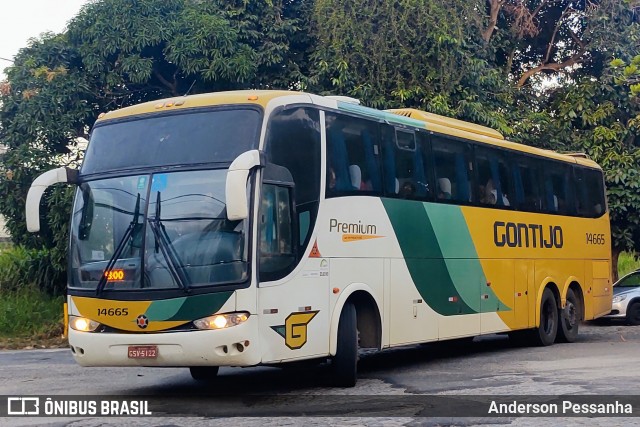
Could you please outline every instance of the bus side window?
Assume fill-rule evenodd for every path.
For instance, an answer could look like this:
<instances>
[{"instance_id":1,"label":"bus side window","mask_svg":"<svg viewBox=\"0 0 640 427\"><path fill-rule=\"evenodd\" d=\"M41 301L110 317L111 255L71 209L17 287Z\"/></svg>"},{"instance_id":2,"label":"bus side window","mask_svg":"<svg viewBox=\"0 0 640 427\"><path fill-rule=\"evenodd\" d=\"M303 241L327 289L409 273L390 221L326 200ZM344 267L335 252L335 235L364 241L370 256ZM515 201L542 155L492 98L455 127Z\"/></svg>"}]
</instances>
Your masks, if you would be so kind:
<instances>
[{"instance_id":1,"label":"bus side window","mask_svg":"<svg viewBox=\"0 0 640 427\"><path fill-rule=\"evenodd\" d=\"M422 154L426 151L426 136L413 130L385 126L383 133L383 162L385 186L385 195L392 197L398 197L406 199L427 199L430 193L424 161L426 157Z\"/></svg>"},{"instance_id":2,"label":"bus side window","mask_svg":"<svg viewBox=\"0 0 640 427\"><path fill-rule=\"evenodd\" d=\"M464 142L440 136L434 136L432 139L432 149L434 162L435 184L435 188L436 198L441 201L450 200L462 203L468 203L474 201L474 197L471 188L471 178L472 166L469 145Z\"/></svg>"},{"instance_id":3,"label":"bus side window","mask_svg":"<svg viewBox=\"0 0 640 427\"><path fill-rule=\"evenodd\" d=\"M268 161L288 169L292 176L295 185L293 196L295 203L296 221L298 225L299 243L302 250L296 251L300 258L311 237L317 216L320 194L321 166L321 148L319 110L306 107L295 107L278 111L271 116L267 131L266 152Z\"/></svg>"},{"instance_id":4,"label":"bus side window","mask_svg":"<svg viewBox=\"0 0 640 427\"><path fill-rule=\"evenodd\" d=\"M478 196L480 204L485 205L504 207L511 207L510 197L514 197L511 191L511 176L506 156L501 150L480 147L476 147L476 157L478 185Z\"/></svg>"},{"instance_id":5,"label":"bus side window","mask_svg":"<svg viewBox=\"0 0 640 427\"><path fill-rule=\"evenodd\" d=\"M599 217L605 212L606 206L606 202L604 192L603 176L601 171L593 169L589 169L580 167L574 167L575 183L575 187L577 207L577 214L581 216L590 217Z\"/></svg>"},{"instance_id":6,"label":"bus side window","mask_svg":"<svg viewBox=\"0 0 640 427\"><path fill-rule=\"evenodd\" d=\"M327 169L326 174L327 178L326 195L330 197L363 192L370 194L380 194L382 190L382 181L378 158L379 151L378 130L377 123L344 115L338 115L331 113L326 113L327 139Z\"/></svg>"},{"instance_id":7,"label":"bus side window","mask_svg":"<svg viewBox=\"0 0 640 427\"><path fill-rule=\"evenodd\" d=\"M262 190L262 200L259 213L259 225L260 229L259 238L260 280L265 281L276 280L283 277L291 271L295 265L295 256L293 240L293 226L291 214L290 188L264 184Z\"/></svg>"},{"instance_id":8,"label":"bus side window","mask_svg":"<svg viewBox=\"0 0 640 427\"><path fill-rule=\"evenodd\" d=\"M537 162L527 157L515 154L514 159L513 174L515 202L517 208L522 211L537 212L541 212L541 205L539 185L537 170Z\"/></svg>"},{"instance_id":9,"label":"bus side window","mask_svg":"<svg viewBox=\"0 0 640 427\"><path fill-rule=\"evenodd\" d=\"M563 214L570 214L574 212L573 194L571 190L570 179L570 165L562 164L558 162L548 162L542 171L543 189L544 194L543 201L544 210L547 212Z\"/></svg>"}]
</instances>

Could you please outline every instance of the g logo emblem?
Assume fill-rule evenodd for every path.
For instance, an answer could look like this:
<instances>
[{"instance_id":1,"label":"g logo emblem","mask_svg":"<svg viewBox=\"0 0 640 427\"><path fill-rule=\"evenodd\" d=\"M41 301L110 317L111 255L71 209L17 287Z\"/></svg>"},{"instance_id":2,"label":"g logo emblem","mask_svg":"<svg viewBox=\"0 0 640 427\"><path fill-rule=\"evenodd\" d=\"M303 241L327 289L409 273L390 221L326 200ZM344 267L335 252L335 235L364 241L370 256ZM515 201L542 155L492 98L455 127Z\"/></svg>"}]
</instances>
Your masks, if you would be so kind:
<instances>
[{"instance_id":1,"label":"g logo emblem","mask_svg":"<svg viewBox=\"0 0 640 427\"><path fill-rule=\"evenodd\" d=\"M298 312L292 313L285 319L285 325L272 326L272 329L285 338L285 343L287 347L293 350L299 349L305 345L307 341L307 326L319 311L312 311L308 312Z\"/></svg>"}]
</instances>

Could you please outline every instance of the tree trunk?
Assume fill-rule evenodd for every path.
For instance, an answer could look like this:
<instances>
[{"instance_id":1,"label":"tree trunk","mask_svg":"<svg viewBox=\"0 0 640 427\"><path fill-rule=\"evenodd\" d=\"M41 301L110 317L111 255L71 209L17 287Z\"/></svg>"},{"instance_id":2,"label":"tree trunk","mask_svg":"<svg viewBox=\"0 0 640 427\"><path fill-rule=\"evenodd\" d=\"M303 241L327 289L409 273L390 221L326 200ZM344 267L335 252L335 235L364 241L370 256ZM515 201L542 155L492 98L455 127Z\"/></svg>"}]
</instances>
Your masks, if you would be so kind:
<instances>
[{"instance_id":1,"label":"tree trunk","mask_svg":"<svg viewBox=\"0 0 640 427\"><path fill-rule=\"evenodd\" d=\"M619 256L622 251L622 249L616 247L612 247L612 279L614 284L617 281L619 277L618 272L618 262Z\"/></svg>"}]
</instances>

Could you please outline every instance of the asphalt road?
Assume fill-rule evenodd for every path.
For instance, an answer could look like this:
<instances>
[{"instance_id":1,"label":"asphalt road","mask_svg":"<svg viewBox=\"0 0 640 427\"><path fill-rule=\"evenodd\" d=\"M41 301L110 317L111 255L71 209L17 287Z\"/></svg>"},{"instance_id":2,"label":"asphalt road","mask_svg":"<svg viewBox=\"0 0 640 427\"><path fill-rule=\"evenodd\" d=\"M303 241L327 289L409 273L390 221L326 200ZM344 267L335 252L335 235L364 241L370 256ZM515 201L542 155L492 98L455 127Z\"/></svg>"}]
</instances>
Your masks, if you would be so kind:
<instances>
[{"instance_id":1,"label":"asphalt road","mask_svg":"<svg viewBox=\"0 0 640 427\"><path fill-rule=\"evenodd\" d=\"M559 418L505 418L487 419L465 418L458 419L426 418L410 401L418 395L429 395L431 399L446 399L462 395L513 395L540 396L640 394L640 328L613 324L587 324L582 326L578 342L570 344L556 344L550 347L518 347L505 336L490 336L462 345L433 344L367 353L361 356L358 385L350 389L333 388L327 381L326 367L281 369L268 367L244 368L222 368L216 384L203 384L192 380L187 369L163 368L83 368L75 364L68 350L0 351L0 395L76 395L153 396L166 402L160 411L165 417L116 419L94 418L0 418L0 425L49 425L54 426L87 425L282 425L479 425L490 423L513 425L558 425ZM576 425L635 425L630 418L570 418L561 424ZM260 395L263 401L244 401L241 409L232 401L225 412L224 396L243 396L249 393ZM272 397L274 403L284 410L280 413L270 413L266 396ZM311 413L314 417L304 418L294 416L300 413ZM219 407L212 413L212 402L217 402ZM242 416L237 418L211 418L220 416ZM251 418L264 415L271 418ZM327 418L321 415L341 416Z\"/></svg>"}]
</instances>

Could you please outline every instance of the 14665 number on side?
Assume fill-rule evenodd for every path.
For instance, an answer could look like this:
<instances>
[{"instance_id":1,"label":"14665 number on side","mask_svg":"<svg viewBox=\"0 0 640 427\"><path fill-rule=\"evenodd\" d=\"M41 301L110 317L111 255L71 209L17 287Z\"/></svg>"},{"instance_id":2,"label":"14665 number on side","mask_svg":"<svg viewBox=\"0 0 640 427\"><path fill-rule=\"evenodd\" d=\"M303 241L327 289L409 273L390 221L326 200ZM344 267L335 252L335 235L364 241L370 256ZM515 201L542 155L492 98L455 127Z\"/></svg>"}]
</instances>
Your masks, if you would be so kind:
<instances>
[{"instance_id":1,"label":"14665 number on side","mask_svg":"<svg viewBox=\"0 0 640 427\"><path fill-rule=\"evenodd\" d=\"M591 233L586 233L586 242L587 244L596 245L604 245L606 242L605 235L603 234Z\"/></svg>"}]
</instances>

